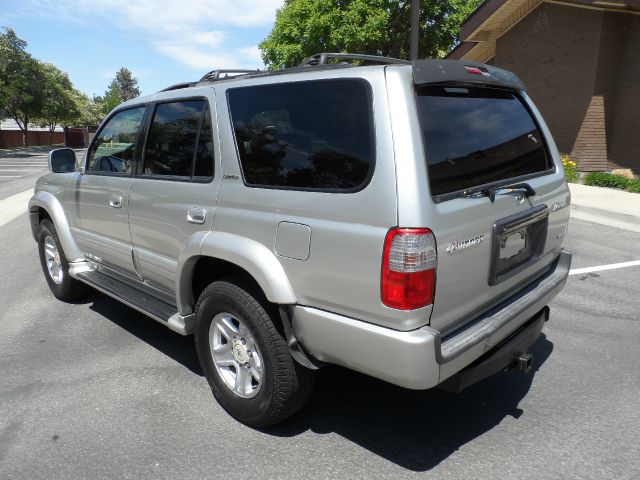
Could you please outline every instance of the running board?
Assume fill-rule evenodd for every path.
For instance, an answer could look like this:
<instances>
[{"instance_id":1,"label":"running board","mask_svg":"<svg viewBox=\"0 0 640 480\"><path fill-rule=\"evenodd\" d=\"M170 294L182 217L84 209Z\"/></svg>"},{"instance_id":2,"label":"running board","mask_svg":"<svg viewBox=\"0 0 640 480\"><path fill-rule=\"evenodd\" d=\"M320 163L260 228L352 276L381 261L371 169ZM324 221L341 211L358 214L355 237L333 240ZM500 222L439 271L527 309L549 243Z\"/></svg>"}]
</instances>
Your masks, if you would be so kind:
<instances>
[{"instance_id":1,"label":"running board","mask_svg":"<svg viewBox=\"0 0 640 480\"><path fill-rule=\"evenodd\" d=\"M183 316L178 313L176 305L163 295L142 283L128 279L122 275L105 271L100 268L96 270L78 271L73 276L80 281L146 315L163 324L172 330L183 335L190 335L193 331L193 325L194 315Z\"/></svg>"}]
</instances>

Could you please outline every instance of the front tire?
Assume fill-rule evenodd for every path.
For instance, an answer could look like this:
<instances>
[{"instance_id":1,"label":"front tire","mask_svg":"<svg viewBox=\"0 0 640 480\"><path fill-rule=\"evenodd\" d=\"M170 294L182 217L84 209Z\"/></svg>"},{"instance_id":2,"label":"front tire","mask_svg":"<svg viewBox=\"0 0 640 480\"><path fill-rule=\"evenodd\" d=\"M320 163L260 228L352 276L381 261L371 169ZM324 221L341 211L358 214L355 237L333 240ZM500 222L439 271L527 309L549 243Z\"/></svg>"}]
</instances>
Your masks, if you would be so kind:
<instances>
[{"instance_id":1,"label":"front tire","mask_svg":"<svg viewBox=\"0 0 640 480\"><path fill-rule=\"evenodd\" d=\"M271 426L284 420L302 407L311 394L315 377L314 372L300 365L291 357L287 343L278 325L276 310L258 293L252 293L229 281L218 281L209 285L201 294L196 307L195 341L200 363L216 399L229 414L246 425L257 428Z\"/></svg>"},{"instance_id":2,"label":"front tire","mask_svg":"<svg viewBox=\"0 0 640 480\"><path fill-rule=\"evenodd\" d=\"M56 298L63 301L71 301L83 297L88 294L89 288L84 284L76 280L69 275L69 264L60 243L58 235L54 225L50 220L44 218L39 225L37 233L39 254L41 266L46 280L50 289Z\"/></svg>"}]
</instances>

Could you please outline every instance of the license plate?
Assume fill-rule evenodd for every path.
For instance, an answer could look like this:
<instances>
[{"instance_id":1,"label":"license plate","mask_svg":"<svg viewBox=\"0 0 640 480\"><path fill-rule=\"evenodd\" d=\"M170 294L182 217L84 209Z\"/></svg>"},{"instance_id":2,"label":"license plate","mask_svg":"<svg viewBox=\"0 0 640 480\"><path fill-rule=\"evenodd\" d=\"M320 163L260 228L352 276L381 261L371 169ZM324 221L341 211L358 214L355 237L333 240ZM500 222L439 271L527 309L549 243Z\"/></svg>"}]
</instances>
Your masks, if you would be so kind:
<instances>
[{"instance_id":1,"label":"license plate","mask_svg":"<svg viewBox=\"0 0 640 480\"><path fill-rule=\"evenodd\" d=\"M539 260L543 253L546 240L548 224L548 209L546 205L540 205L520 213L500 220L495 223L493 229L493 241L492 256L489 284L494 285L504 281L528 267Z\"/></svg>"},{"instance_id":2,"label":"license plate","mask_svg":"<svg viewBox=\"0 0 640 480\"><path fill-rule=\"evenodd\" d=\"M499 256L501 260L508 260L522 252L527 248L527 229L524 228L513 233L503 236L500 243L500 254Z\"/></svg>"}]
</instances>

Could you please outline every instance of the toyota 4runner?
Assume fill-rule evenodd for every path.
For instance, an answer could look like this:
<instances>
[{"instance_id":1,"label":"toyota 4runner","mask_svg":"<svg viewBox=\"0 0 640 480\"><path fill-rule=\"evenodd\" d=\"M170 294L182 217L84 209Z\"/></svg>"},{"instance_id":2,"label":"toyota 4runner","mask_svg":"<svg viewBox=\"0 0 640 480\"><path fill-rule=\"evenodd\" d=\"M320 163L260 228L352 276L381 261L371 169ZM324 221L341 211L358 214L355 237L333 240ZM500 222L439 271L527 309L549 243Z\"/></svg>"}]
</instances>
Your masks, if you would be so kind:
<instances>
[{"instance_id":1,"label":"toyota 4runner","mask_svg":"<svg viewBox=\"0 0 640 480\"><path fill-rule=\"evenodd\" d=\"M299 67L275 72L211 71L198 82L175 85L155 94L125 102L107 116L80 163L71 149L50 152L50 173L39 179L28 209L46 281L56 298L70 300L86 294L89 286L113 297L183 335L194 334L198 357L216 399L235 419L254 427L272 426L298 410L310 395L316 368L334 363L413 390L442 386L456 391L506 367L529 371L532 357L528 352L549 316L548 304L564 287L572 256L561 248L568 224L570 197L556 146L542 118L515 74L492 66L465 61L433 60L408 61L359 55L318 54Z\"/></svg>"}]
</instances>

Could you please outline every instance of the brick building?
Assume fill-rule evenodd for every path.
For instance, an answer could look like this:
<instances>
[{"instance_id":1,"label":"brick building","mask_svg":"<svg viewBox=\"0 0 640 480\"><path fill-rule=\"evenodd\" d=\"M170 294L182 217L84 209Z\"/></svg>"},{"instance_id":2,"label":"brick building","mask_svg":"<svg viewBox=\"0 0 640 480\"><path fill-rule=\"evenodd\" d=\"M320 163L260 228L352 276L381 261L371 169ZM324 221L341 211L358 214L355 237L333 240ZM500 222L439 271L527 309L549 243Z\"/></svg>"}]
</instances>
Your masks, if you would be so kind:
<instances>
[{"instance_id":1,"label":"brick building","mask_svg":"<svg viewBox=\"0 0 640 480\"><path fill-rule=\"evenodd\" d=\"M640 175L640 0L487 0L461 25L460 36L461 42L447 58L472 60L491 64L514 71L525 83L528 93L541 111L553 134L560 151L572 155L583 171L600 171L618 168L630 168Z\"/></svg>"}]
</instances>

